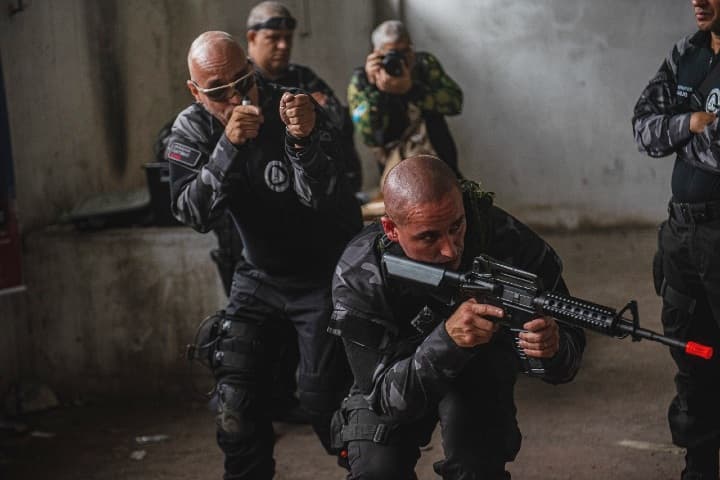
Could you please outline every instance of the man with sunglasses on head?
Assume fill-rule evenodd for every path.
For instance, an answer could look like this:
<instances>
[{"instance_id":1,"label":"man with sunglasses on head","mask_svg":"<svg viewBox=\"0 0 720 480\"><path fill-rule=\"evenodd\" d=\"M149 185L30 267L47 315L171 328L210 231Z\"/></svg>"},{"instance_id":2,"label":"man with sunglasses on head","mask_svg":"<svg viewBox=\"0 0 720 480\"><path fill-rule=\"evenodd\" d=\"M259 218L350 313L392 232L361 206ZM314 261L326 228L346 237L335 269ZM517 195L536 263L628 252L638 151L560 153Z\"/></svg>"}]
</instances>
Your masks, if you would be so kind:
<instances>
[{"instance_id":1,"label":"man with sunglasses on head","mask_svg":"<svg viewBox=\"0 0 720 480\"><path fill-rule=\"evenodd\" d=\"M348 90L348 101L353 121L365 144L373 149L380 172L387 171L395 162L412 155L424 153L436 155L448 164L460 178L456 147L444 116L460 114L464 97L462 91L455 81L445 72L436 57L426 52L415 52L408 32L403 23L394 19L382 23L371 34L373 50L367 57L365 65L354 70Z\"/></svg>"},{"instance_id":2,"label":"man with sunglasses on head","mask_svg":"<svg viewBox=\"0 0 720 480\"><path fill-rule=\"evenodd\" d=\"M339 137L346 167L345 175L354 191L359 192L362 186L362 176L360 159L354 145L353 126L347 107L343 106L330 87L309 67L290 62L294 34L297 23L288 8L280 2L272 1L264 1L252 8L247 19L247 34L248 54L260 75L267 80L285 87L298 88L309 92L323 108L336 128L340 133Z\"/></svg>"},{"instance_id":3,"label":"man with sunglasses on head","mask_svg":"<svg viewBox=\"0 0 720 480\"><path fill-rule=\"evenodd\" d=\"M332 271L345 244L361 227L360 208L342 173L333 133L324 114L308 94L287 92L255 75L253 67L238 43L226 32L205 32L192 43L188 56L190 80L186 83L196 102L179 114L173 126L166 153L170 168L172 212L179 220L201 232L208 232L228 213L243 240L245 260L235 270L228 307L211 334L211 364L218 386L217 442L225 455L225 479L270 479L274 473L273 447L274 435L268 406L278 349L283 346L278 333L291 322L297 332L300 356L298 392L302 407L311 414L313 426L324 446L329 449L329 418L347 388L348 374L342 345L326 332L331 301L329 288Z\"/></svg>"}]
</instances>

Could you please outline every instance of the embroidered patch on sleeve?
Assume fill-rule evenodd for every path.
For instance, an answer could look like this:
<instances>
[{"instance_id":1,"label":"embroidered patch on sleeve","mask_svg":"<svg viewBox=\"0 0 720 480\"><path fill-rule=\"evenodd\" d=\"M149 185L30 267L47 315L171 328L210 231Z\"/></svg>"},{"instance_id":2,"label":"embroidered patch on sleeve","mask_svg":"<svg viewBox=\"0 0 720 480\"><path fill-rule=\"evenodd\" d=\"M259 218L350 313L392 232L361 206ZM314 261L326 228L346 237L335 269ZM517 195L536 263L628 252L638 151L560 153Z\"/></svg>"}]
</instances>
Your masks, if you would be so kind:
<instances>
[{"instance_id":1,"label":"embroidered patch on sleeve","mask_svg":"<svg viewBox=\"0 0 720 480\"><path fill-rule=\"evenodd\" d=\"M168 147L166 151L166 158L171 161L174 161L194 169L197 166L201 156L201 152L198 150L183 144L177 142L173 142Z\"/></svg>"}]
</instances>

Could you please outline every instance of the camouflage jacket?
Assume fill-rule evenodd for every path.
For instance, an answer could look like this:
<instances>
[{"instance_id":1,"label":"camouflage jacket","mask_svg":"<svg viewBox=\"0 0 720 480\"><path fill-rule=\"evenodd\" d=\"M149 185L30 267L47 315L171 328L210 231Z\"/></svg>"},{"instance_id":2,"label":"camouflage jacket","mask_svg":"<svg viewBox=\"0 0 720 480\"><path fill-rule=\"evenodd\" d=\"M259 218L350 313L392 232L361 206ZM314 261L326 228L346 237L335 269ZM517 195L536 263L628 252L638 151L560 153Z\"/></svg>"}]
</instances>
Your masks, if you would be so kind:
<instances>
[{"instance_id":1,"label":"camouflage jacket","mask_svg":"<svg viewBox=\"0 0 720 480\"><path fill-rule=\"evenodd\" d=\"M444 322L452 312L441 302L410 288L399 285L385 277L380 267L381 251L403 254L398 245L387 241L378 223L365 228L348 246L338 264L333 281L334 310L329 331L342 337L354 376L353 394L362 394L375 412L394 422L408 422L426 415L452 387L453 379L459 375L468 361L477 355L487 355L489 365L496 365L490 375L505 377L499 381L514 381L519 367L510 332L500 329L489 344L473 348L461 348L452 341L445 329ZM551 247L526 226L501 209L494 206L487 196L480 197L479 206L466 189L465 200L468 229L461 270L467 269L476 255L486 253L499 260L540 275L545 285L560 291L566 291L561 276L561 262ZM561 325L560 351L554 358L544 363L546 382L559 383L571 380L579 367L585 343L584 332Z\"/></svg>"},{"instance_id":2,"label":"camouflage jacket","mask_svg":"<svg viewBox=\"0 0 720 480\"><path fill-rule=\"evenodd\" d=\"M348 103L354 124L364 143L372 147L382 147L398 139L409 125L407 110L410 102L416 105L421 111L427 127L431 143L441 158L453 166L457 164L457 154L454 142L449 132L444 116L458 114L462 111L463 95L462 90L452 78L445 73L439 61L431 53L417 52L415 63L411 73L413 82L411 90L406 95L395 95L382 92L368 82L364 67L359 67L354 70L348 90Z\"/></svg>"},{"instance_id":3,"label":"camouflage jacket","mask_svg":"<svg viewBox=\"0 0 720 480\"><path fill-rule=\"evenodd\" d=\"M662 157L675 153L678 161L714 174L720 174L720 124L718 120L707 126L702 133L694 134L689 131L690 117L693 111L717 111L719 89L713 101L711 96L698 99L701 84L709 75L717 62L709 46L709 32L698 32L684 38L676 43L656 74L645 88L635 106L633 120L634 136L639 149L654 157ZM696 60L701 60L700 64L695 68ZM720 87L720 81L711 86Z\"/></svg>"},{"instance_id":4,"label":"camouflage jacket","mask_svg":"<svg viewBox=\"0 0 720 480\"><path fill-rule=\"evenodd\" d=\"M256 138L239 146L233 145L225 135L223 125L198 103L192 105L179 114L173 125L166 152L170 170L171 208L177 219L201 232L210 231L228 211L242 238L246 259L254 266L270 274L308 276L328 276L345 244L362 226L359 206L347 184L339 175L337 142L320 114L308 146L298 149L288 137L278 111L282 91L278 86L259 81L261 110L265 119Z\"/></svg>"}]
</instances>

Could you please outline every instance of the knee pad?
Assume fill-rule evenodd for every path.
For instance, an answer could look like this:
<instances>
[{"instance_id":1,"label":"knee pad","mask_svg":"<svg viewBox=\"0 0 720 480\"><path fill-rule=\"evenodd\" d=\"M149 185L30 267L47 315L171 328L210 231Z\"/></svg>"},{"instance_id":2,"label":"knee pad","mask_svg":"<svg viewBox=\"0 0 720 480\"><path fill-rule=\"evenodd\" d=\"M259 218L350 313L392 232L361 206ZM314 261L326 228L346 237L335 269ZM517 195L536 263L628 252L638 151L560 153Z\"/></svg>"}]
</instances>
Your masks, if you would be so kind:
<instances>
[{"instance_id":1,"label":"knee pad","mask_svg":"<svg viewBox=\"0 0 720 480\"><path fill-rule=\"evenodd\" d=\"M219 431L229 434L237 438L251 438L255 435L256 427L254 421L248 421L255 416L250 412L252 401L252 394L248 389L241 385L235 385L226 383L222 383L217 386L218 402L218 409L216 420Z\"/></svg>"}]
</instances>

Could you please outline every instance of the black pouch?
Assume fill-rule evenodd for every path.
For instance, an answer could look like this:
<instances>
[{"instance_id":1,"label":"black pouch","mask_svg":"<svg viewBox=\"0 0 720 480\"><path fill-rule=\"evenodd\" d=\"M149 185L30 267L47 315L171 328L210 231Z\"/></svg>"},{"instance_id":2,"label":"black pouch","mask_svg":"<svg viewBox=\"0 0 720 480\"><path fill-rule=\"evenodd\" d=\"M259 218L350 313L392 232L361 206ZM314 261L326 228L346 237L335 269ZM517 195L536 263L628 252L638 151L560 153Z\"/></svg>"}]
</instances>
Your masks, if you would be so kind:
<instances>
[{"instance_id":1,"label":"black pouch","mask_svg":"<svg viewBox=\"0 0 720 480\"><path fill-rule=\"evenodd\" d=\"M208 369L213 370L215 354L218 344L221 337L220 333L221 325L225 318L225 313L223 309L207 317L201 321L196 331L194 343L186 345L186 358L191 361L197 361Z\"/></svg>"},{"instance_id":2,"label":"black pouch","mask_svg":"<svg viewBox=\"0 0 720 480\"><path fill-rule=\"evenodd\" d=\"M333 413L331 420L330 440L331 442L331 453L338 454L346 448L346 442L343 441L342 431L347 422L346 416L343 408L342 407Z\"/></svg>"}]
</instances>

